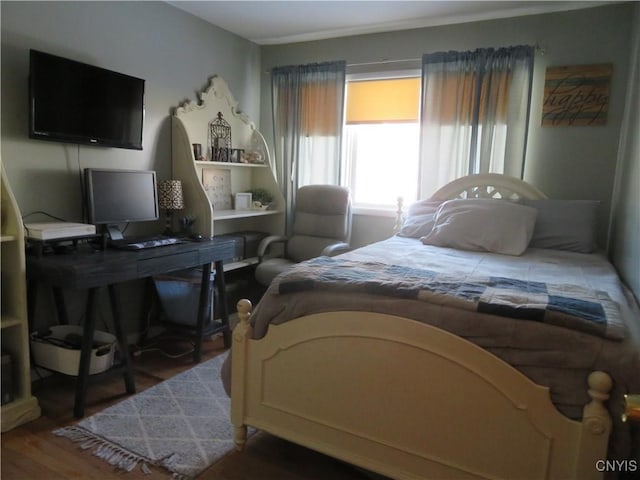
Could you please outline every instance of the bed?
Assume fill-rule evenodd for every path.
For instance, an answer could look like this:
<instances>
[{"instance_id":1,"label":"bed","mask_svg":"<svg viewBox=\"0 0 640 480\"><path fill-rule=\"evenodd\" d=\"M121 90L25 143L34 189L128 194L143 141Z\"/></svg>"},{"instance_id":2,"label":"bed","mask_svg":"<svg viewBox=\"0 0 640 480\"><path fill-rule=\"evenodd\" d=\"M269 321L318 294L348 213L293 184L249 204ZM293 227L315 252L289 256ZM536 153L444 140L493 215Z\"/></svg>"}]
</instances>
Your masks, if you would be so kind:
<instances>
[{"instance_id":1,"label":"bed","mask_svg":"<svg viewBox=\"0 0 640 480\"><path fill-rule=\"evenodd\" d=\"M540 221L545 195L524 181L498 175L475 175L452 182L420 205L404 223L413 235L394 237L333 258L320 258L305 262L276 279L253 312L248 300L238 302L239 323L233 331L232 356L225 368L237 449L243 449L248 425L392 478L405 479L527 478L594 479L604 476L597 460L636 458L637 439L632 428L621 420L623 395L640 391L640 362L635 328L638 317L637 305L602 254L531 247L535 235L529 214ZM500 215L472 212L475 223L491 225L491 234L470 235L472 242L497 243L510 254L470 250L467 244L448 246L446 239L431 236L449 204L455 216L466 199L508 207ZM546 298L572 297L597 294L599 309L607 319L580 321L555 307L539 317L540 298L530 285L561 289L561 294L546 294ZM511 240L505 246L502 238L514 235L527 245L521 253ZM435 224L411 224L411 220L423 215ZM478 301L477 288L489 293L490 301ZM558 239L541 237L536 240L543 247ZM443 291L444 286L458 285L455 296ZM525 289L514 296L513 285L525 282ZM495 280L509 280L506 292ZM513 299L526 298L519 306Z\"/></svg>"}]
</instances>

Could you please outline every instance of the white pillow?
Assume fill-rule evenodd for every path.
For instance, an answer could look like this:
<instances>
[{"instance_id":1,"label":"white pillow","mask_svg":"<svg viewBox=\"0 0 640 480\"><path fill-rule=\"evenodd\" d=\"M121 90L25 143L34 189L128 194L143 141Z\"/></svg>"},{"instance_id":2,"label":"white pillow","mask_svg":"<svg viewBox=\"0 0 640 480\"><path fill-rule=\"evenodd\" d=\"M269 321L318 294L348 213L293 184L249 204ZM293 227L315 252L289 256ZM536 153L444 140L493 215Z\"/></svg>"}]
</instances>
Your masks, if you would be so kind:
<instances>
[{"instance_id":1,"label":"white pillow","mask_svg":"<svg viewBox=\"0 0 640 480\"><path fill-rule=\"evenodd\" d=\"M431 213L411 216L406 219L398 235L403 237L420 238L428 234L432 229L435 223L435 213Z\"/></svg>"},{"instance_id":2,"label":"white pillow","mask_svg":"<svg viewBox=\"0 0 640 480\"><path fill-rule=\"evenodd\" d=\"M433 227L435 220L435 214L444 201L422 200L414 203L409 207L407 216L398 235L406 237L419 238L428 234Z\"/></svg>"},{"instance_id":3,"label":"white pillow","mask_svg":"<svg viewBox=\"0 0 640 480\"><path fill-rule=\"evenodd\" d=\"M428 214L432 213L434 214L444 201L440 200L433 200L428 199L424 200L420 200L415 202L408 207L407 217L411 217L417 215Z\"/></svg>"},{"instance_id":4,"label":"white pillow","mask_svg":"<svg viewBox=\"0 0 640 480\"><path fill-rule=\"evenodd\" d=\"M534 230L537 213L537 209L504 200L482 199L458 199L444 202L437 211L434 227L429 234L421 238L422 244L476 251L485 251L510 255L521 255L527 248Z\"/></svg>"}]
</instances>

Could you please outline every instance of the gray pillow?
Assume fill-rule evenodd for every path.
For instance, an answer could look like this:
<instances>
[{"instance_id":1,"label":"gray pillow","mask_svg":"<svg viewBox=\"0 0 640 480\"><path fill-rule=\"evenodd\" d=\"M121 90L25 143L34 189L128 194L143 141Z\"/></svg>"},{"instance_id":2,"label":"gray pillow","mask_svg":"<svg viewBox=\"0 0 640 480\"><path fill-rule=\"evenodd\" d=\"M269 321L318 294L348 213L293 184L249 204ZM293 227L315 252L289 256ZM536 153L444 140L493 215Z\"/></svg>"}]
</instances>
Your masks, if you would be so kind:
<instances>
[{"instance_id":1,"label":"gray pillow","mask_svg":"<svg viewBox=\"0 0 640 480\"><path fill-rule=\"evenodd\" d=\"M553 199L531 200L524 199L522 203L538 209L538 214L532 239L529 245L531 247L563 250L584 253L591 253L597 248L596 237L597 233L597 217L599 202L591 200L557 200Z\"/></svg>"}]
</instances>

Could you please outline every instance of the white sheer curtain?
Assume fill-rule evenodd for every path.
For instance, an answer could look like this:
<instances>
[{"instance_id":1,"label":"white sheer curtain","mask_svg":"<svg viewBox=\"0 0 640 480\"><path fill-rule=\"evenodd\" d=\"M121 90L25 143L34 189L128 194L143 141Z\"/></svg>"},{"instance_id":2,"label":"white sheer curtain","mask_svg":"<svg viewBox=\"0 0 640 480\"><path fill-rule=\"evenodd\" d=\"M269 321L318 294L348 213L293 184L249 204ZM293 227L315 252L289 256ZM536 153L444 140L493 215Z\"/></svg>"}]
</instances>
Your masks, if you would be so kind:
<instances>
[{"instance_id":1,"label":"white sheer curtain","mask_svg":"<svg viewBox=\"0 0 640 480\"><path fill-rule=\"evenodd\" d=\"M518 46L498 49L482 49L466 52L441 52L423 55L422 70L420 197L425 198L450 181L469 174L495 172L521 177L523 170L530 104L530 96L533 71L534 47Z\"/></svg>"},{"instance_id":2,"label":"white sheer curtain","mask_svg":"<svg viewBox=\"0 0 640 480\"><path fill-rule=\"evenodd\" d=\"M339 61L314 64L280 67L272 69L272 105L275 147L276 178L282 190L287 206L287 233L290 232L295 191L301 186L311 184L339 184L342 131L344 108L346 69L346 62Z\"/></svg>"}]
</instances>

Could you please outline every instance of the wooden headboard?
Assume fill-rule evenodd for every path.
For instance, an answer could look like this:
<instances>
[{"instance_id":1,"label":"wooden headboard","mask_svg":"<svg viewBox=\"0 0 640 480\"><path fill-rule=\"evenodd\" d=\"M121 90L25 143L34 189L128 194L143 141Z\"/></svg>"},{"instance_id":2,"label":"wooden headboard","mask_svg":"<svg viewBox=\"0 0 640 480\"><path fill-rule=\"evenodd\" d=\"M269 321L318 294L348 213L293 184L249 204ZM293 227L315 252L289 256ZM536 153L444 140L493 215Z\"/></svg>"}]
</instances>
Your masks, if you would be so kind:
<instances>
[{"instance_id":1,"label":"wooden headboard","mask_svg":"<svg viewBox=\"0 0 640 480\"><path fill-rule=\"evenodd\" d=\"M515 200L523 198L530 199L544 199L548 197L535 187L520 179L513 177L500 174L490 173L488 174L479 174L471 175L457 179L440 188L429 198L432 200L447 200L459 198L486 198Z\"/></svg>"}]
</instances>

